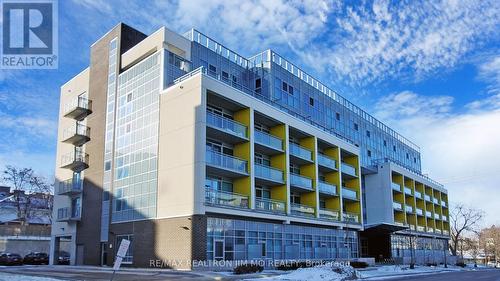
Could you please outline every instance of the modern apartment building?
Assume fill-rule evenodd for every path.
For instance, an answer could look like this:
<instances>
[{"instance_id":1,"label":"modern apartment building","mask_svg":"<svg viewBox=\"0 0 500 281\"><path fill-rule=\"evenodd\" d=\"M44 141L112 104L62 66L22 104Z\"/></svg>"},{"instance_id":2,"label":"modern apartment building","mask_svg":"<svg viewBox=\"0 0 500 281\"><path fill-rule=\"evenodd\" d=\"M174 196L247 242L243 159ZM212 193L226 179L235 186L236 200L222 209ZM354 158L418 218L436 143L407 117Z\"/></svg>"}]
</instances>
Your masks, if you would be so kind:
<instances>
[{"instance_id":1,"label":"modern apartment building","mask_svg":"<svg viewBox=\"0 0 500 281\"><path fill-rule=\"evenodd\" d=\"M438 261L443 258L449 232L447 192L442 186L421 174L421 161L418 147L273 51L268 50L250 58L245 58L194 29L182 35L163 28L148 36L124 24L119 24L91 46L89 67L62 86L56 172L55 221L52 228L51 257L56 256L61 243L70 243L71 264L112 264L117 247L123 238L133 241L124 262L133 266L146 267L161 259L163 267L192 268L191 261L339 259L374 257L378 259L418 257L423 261Z\"/></svg>"}]
</instances>

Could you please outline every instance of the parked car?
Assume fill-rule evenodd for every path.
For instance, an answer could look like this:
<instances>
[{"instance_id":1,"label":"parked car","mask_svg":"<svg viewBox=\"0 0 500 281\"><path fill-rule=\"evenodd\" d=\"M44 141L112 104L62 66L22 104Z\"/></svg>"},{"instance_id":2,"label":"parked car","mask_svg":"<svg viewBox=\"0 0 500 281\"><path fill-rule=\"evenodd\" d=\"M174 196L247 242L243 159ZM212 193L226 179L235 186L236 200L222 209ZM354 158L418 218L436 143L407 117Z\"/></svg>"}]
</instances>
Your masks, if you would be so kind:
<instances>
[{"instance_id":1,"label":"parked car","mask_svg":"<svg viewBox=\"0 0 500 281\"><path fill-rule=\"evenodd\" d=\"M60 265L69 265L70 263L70 257L69 253L64 251L60 251L58 255L58 258L57 263Z\"/></svg>"},{"instance_id":2,"label":"parked car","mask_svg":"<svg viewBox=\"0 0 500 281\"><path fill-rule=\"evenodd\" d=\"M49 257L47 253L39 252L32 252L30 253L24 257L23 263L26 264L48 264L49 262Z\"/></svg>"},{"instance_id":3,"label":"parked car","mask_svg":"<svg viewBox=\"0 0 500 281\"><path fill-rule=\"evenodd\" d=\"M19 254L11 253L2 253L0 256L0 265L22 265L23 263L23 259Z\"/></svg>"}]
</instances>

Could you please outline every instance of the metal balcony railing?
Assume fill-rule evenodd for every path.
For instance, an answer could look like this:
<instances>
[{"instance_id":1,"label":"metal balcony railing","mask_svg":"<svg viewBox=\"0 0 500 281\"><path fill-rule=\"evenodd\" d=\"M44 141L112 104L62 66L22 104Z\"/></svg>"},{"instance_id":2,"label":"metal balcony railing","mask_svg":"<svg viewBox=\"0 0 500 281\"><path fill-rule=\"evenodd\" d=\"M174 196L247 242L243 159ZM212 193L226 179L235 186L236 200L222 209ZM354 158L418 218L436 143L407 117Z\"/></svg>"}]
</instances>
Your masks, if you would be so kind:
<instances>
[{"instance_id":1,"label":"metal balcony railing","mask_svg":"<svg viewBox=\"0 0 500 281\"><path fill-rule=\"evenodd\" d=\"M90 140L90 128L82 124L77 123L63 130L63 134L62 139L63 142L70 143L77 146L81 146L82 145Z\"/></svg>"},{"instance_id":2,"label":"metal balcony railing","mask_svg":"<svg viewBox=\"0 0 500 281\"><path fill-rule=\"evenodd\" d=\"M75 147L72 152L66 154L61 156L61 168L66 168L70 169L74 171L80 171L85 169L88 168L89 159L89 155L83 151L82 147Z\"/></svg>"},{"instance_id":3,"label":"metal balcony railing","mask_svg":"<svg viewBox=\"0 0 500 281\"><path fill-rule=\"evenodd\" d=\"M57 192L58 195L73 194L78 194L82 192L83 186L83 180L79 179L78 180L72 179L71 179L59 182L59 184Z\"/></svg>"},{"instance_id":4,"label":"metal balcony railing","mask_svg":"<svg viewBox=\"0 0 500 281\"><path fill-rule=\"evenodd\" d=\"M64 107L64 116L78 120L81 120L88 115L92 113L92 101L86 98L82 97L78 97L67 103Z\"/></svg>"},{"instance_id":5,"label":"metal balcony railing","mask_svg":"<svg viewBox=\"0 0 500 281\"><path fill-rule=\"evenodd\" d=\"M238 122L223 116L214 113L207 110L206 120L207 118L207 125L218 129L224 132L243 138L247 138L247 126L244 125Z\"/></svg>"},{"instance_id":6,"label":"metal balcony railing","mask_svg":"<svg viewBox=\"0 0 500 281\"><path fill-rule=\"evenodd\" d=\"M248 196L235 193L231 192L216 190L209 188L205 188L205 204L209 205L218 206L237 208L245 209L249 208L249 198Z\"/></svg>"}]
</instances>

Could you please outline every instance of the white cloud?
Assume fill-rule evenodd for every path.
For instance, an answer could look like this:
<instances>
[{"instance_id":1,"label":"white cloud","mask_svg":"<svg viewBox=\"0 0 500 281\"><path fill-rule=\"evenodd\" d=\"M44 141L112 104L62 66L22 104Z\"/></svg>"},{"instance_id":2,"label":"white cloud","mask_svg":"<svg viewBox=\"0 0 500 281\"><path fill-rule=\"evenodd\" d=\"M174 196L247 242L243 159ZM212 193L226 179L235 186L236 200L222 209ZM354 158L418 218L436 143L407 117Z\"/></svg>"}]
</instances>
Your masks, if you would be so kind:
<instances>
[{"instance_id":1,"label":"white cloud","mask_svg":"<svg viewBox=\"0 0 500 281\"><path fill-rule=\"evenodd\" d=\"M431 172L430 177L443 183L449 191L451 202L462 202L482 209L487 212L486 223L500 223L497 215L500 211L498 203L500 199L500 190L498 186L500 179L500 168L499 164L500 154L500 107L469 111L459 114L451 113L452 99L448 97L438 97L424 96L409 92L402 92L382 99L376 106L377 110L376 116L383 116L383 120L403 134L416 142L422 149L423 173ZM416 109L411 109L412 103Z\"/></svg>"}]
</instances>

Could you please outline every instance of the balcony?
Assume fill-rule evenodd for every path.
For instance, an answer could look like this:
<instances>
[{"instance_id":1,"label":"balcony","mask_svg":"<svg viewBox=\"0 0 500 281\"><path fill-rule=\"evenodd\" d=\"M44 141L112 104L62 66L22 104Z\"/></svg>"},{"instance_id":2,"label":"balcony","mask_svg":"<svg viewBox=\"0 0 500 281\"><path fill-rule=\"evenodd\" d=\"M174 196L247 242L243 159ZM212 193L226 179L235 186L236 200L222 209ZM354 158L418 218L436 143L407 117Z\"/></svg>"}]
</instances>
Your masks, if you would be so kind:
<instances>
[{"instance_id":1,"label":"balcony","mask_svg":"<svg viewBox=\"0 0 500 281\"><path fill-rule=\"evenodd\" d=\"M60 167L63 168L70 169L76 172L79 172L89 167L88 162L89 164L89 155L83 152L83 149L80 147L75 147L73 151L67 154L61 156L61 163Z\"/></svg>"},{"instance_id":2,"label":"balcony","mask_svg":"<svg viewBox=\"0 0 500 281\"><path fill-rule=\"evenodd\" d=\"M435 229L435 233L440 234L442 233L440 229Z\"/></svg>"},{"instance_id":3,"label":"balcony","mask_svg":"<svg viewBox=\"0 0 500 281\"><path fill-rule=\"evenodd\" d=\"M397 202L393 202L393 209L398 211L402 211L403 210L402 205L401 203Z\"/></svg>"},{"instance_id":4,"label":"balcony","mask_svg":"<svg viewBox=\"0 0 500 281\"><path fill-rule=\"evenodd\" d=\"M426 217L428 218L432 218L432 212L428 211L426 211Z\"/></svg>"},{"instance_id":5,"label":"balcony","mask_svg":"<svg viewBox=\"0 0 500 281\"><path fill-rule=\"evenodd\" d=\"M359 215L355 213L345 212L343 214L343 220L344 222L353 223L360 223L359 219Z\"/></svg>"},{"instance_id":6,"label":"balcony","mask_svg":"<svg viewBox=\"0 0 500 281\"><path fill-rule=\"evenodd\" d=\"M441 216L439 214L435 213L434 216L435 219L440 220Z\"/></svg>"},{"instance_id":7,"label":"balcony","mask_svg":"<svg viewBox=\"0 0 500 281\"><path fill-rule=\"evenodd\" d=\"M334 211L329 209L321 208L319 210L319 216L321 219L325 219L330 220L340 221L340 216L338 211Z\"/></svg>"},{"instance_id":8,"label":"balcony","mask_svg":"<svg viewBox=\"0 0 500 281\"><path fill-rule=\"evenodd\" d=\"M447 205L445 201L441 201L441 206L445 208L447 208Z\"/></svg>"},{"instance_id":9,"label":"balcony","mask_svg":"<svg viewBox=\"0 0 500 281\"><path fill-rule=\"evenodd\" d=\"M433 203L439 205L440 204L438 199L437 198L433 198Z\"/></svg>"},{"instance_id":10,"label":"balcony","mask_svg":"<svg viewBox=\"0 0 500 281\"><path fill-rule=\"evenodd\" d=\"M255 209L258 210L266 212L284 214L285 212L285 202L270 199L266 198L256 198L255 201Z\"/></svg>"},{"instance_id":11,"label":"balcony","mask_svg":"<svg viewBox=\"0 0 500 281\"><path fill-rule=\"evenodd\" d=\"M402 192L401 185L393 182L392 181L391 186L392 190L399 192Z\"/></svg>"},{"instance_id":12,"label":"balcony","mask_svg":"<svg viewBox=\"0 0 500 281\"><path fill-rule=\"evenodd\" d=\"M416 208L416 214L419 216L423 216L423 210L419 208Z\"/></svg>"},{"instance_id":13,"label":"balcony","mask_svg":"<svg viewBox=\"0 0 500 281\"><path fill-rule=\"evenodd\" d=\"M84 144L90 140L90 128L84 125L77 123L76 124L68 128L64 129L63 134L62 141L66 143L69 143L76 146L80 146Z\"/></svg>"},{"instance_id":14,"label":"balcony","mask_svg":"<svg viewBox=\"0 0 500 281\"><path fill-rule=\"evenodd\" d=\"M261 131L256 130L254 131L255 141L255 149L264 153L264 154L271 155L284 152L283 151L283 141L280 139L274 136Z\"/></svg>"},{"instance_id":15,"label":"balcony","mask_svg":"<svg viewBox=\"0 0 500 281\"><path fill-rule=\"evenodd\" d=\"M336 171L336 160L329 157L323 154L319 153L318 154L318 169L326 171Z\"/></svg>"},{"instance_id":16,"label":"balcony","mask_svg":"<svg viewBox=\"0 0 500 281\"><path fill-rule=\"evenodd\" d=\"M70 195L70 196L74 195L79 194L82 192L83 186L83 182L81 179L77 180L73 179L63 181L59 182L59 184L57 192L58 195Z\"/></svg>"},{"instance_id":17,"label":"balcony","mask_svg":"<svg viewBox=\"0 0 500 281\"><path fill-rule=\"evenodd\" d=\"M342 198L345 199L353 201L358 201L357 191L351 189L346 187L343 187L342 190Z\"/></svg>"},{"instance_id":18,"label":"balcony","mask_svg":"<svg viewBox=\"0 0 500 281\"><path fill-rule=\"evenodd\" d=\"M247 126L226 117L207 111L206 115L207 131L207 136L214 139L221 140L228 143L238 143L243 142L248 140L247 130Z\"/></svg>"},{"instance_id":19,"label":"balcony","mask_svg":"<svg viewBox=\"0 0 500 281\"><path fill-rule=\"evenodd\" d=\"M76 120L82 120L87 116L92 113L92 103L89 99L81 97L78 97L73 100L65 105L64 110L64 116L70 118L72 118Z\"/></svg>"},{"instance_id":20,"label":"balcony","mask_svg":"<svg viewBox=\"0 0 500 281\"><path fill-rule=\"evenodd\" d=\"M247 161L242 159L237 158L232 156L206 149L206 157L207 169L211 172L225 176L232 177L239 177L248 175L247 166Z\"/></svg>"},{"instance_id":21,"label":"balcony","mask_svg":"<svg viewBox=\"0 0 500 281\"><path fill-rule=\"evenodd\" d=\"M272 167L259 164L255 164L255 173L256 181L258 181L266 185L279 185L284 184L284 180L283 171L280 170Z\"/></svg>"},{"instance_id":22,"label":"balcony","mask_svg":"<svg viewBox=\"0 0 500 281\"><path fill-rule=\"evenodd\" d=\"M410 224L409 227L409 228L411 231L415 231L415 226Z\"/></svg>"},{"instance_id":23,"label":"balcony","mask_svg":"<svg viewBox=\"0 0 500 281\"><path fill-rule=\"evenodd\" d=\"M313 207L308 206L295 203L292 203L291 206L291 214L296 216L311 217L315 217L315 211Z\"/></svg>"},{"instance_id":24,"label":"balcony","mask_svg":"<svg viewBox=\"0 0 500 281\"><path fill-rule=\"evenodd\" d=\"M425 227L423 226L418 226L417 225L416 230L420 232L425 232Z\"/></svg>"},{"instance_id":25,"label":"balcony","mask_svg":"<svg viewBox=\"0 0 500 281\"><path fill-rule=\"evenodd\" d=\"M243 195L235 193L217 190L207 188L205 191L205 205L218 206L233 208L246 209L250 208L249 207L249 200L248 196Z\"/></svg>"},{"instance_id":26,"label":"balcony","mask_svg":"<svg viewBox=\"0 0 500 281\"><path fill-rule=\"evenodd\" d=\"M432 233L434 233L434 228L430 227L428 227L427 230L427 232Z\"/></svg>"},{"instance_id":27,"label":"balcony","mask_svg":"<svg viewBox=\"0 0 500 281\"><path fill-rule=\"evenodd\" d=\"M292 172L290 175L290 184L291 186L309 191L313 191L312 179L298 174L294 174Z\"/></svg>"},{"instance_id":28,"label":"balcony","mask_svg":"<svg viewBox=\"0 0 500 281\"><path fill-rule=\"evenodd\" d=\"M415 191L415 197L418 199L422 199L423 197L422 198L422 193L418 191Z\"/></svg>"},{"instance_id":29,"label":"balcony","mask_svg":"<svg viewBox=\"0 0 500 281\"><path fill-rule=\"evenodd\" d=\"M289 147L291 159L300 164L306 164L311 163L313 162L312 153L311 151L297 144L290 142L290 147Z\"/></svg>"},{"instance_id":30,"label":"balcony","mask_svg":"<svg viewBox=\"0 0 500 281\"><path fill-rule=\"evenodd\" d=\"M62 222L79 221L81 218L80 209L78 209L70 210L73 209L69 207L65 207L63 208L59 208L57 211L57 221Z\"/></svg>"},{"instance_id":31,"label":"balcony","mask_svg":"<svg viewBox=\"0 0 500 281\"><path fill-rule=\"evenodd\" d=\"M357 177L356 170L357 169L353 166L344 162L342 162L341 165L341 170L344 175L347 175L353 177Z\"/></svg>"},{"instance_id":32,"label":"balcony","mask_svg":"<svg viewBox=\"0 0 500 281\"><path fill-rule=\"evenodd\" d=\"M407 227L407 224L403 222L395 221L394 224L399 226L406 227Z\"/></svg>"},{"instance_id":33,"label":"balcony","mask_svg":"<svg viewBox=\"0 0 500 281\"><path fill-rule=\"evenodd\" d=\"M411 213L409 214L413 213L413 207L408 205L405 205L405 212L407 213Z\"/></svg>"},{"instance_id":34,"label":"balcony","mask_svg":"<svg viewBox=\"0 0 500 281\"><path fill-rule=\"evenodd\" d=\"M449 231L447 230L443 230L442 233L444 235L449 235Z\"/></svg>"},{"instance_id":35,"label":"balcony","mask_svg":"<svg viewBox=\"0 0 500 281\"><path fill-rule=\"evenodd\" d=\"M338 195L336 191L337 190L337 186L323 181L319 181L318 184L318 188L320 193L324 195L335 196L337 196Z\"/></svg>"},{"instance_id":36,"label":"balcony","mask_svg":"<svg viewBox=\"0 0 500 281\"><path fill-rule=\"evenodd\" d=\"M431 197L428 195L424 195L424 197L425 201L430 202L431 202Z\"/></svg>"},{"instance_id":37,"label":"balcony","mask_svg":"<svg viewBox=\"0 0 500 281\"><path fill-rule=\"evenodd\" d=\"M446 215L442 215L442 219L441 217L442 221L446 222L448 220Z\"/></svg>"},{"instance_id":38,"label":"balcony","mask_svg":"<svg viewBox=\"0 0 500 281\"><path fill-rule=\"evenodd\" d=\"M413 195L412 189L410 188L405 186L404 189L404 193L407 195L411 195L409 196Z\"/></svg>"}]
</instances>

